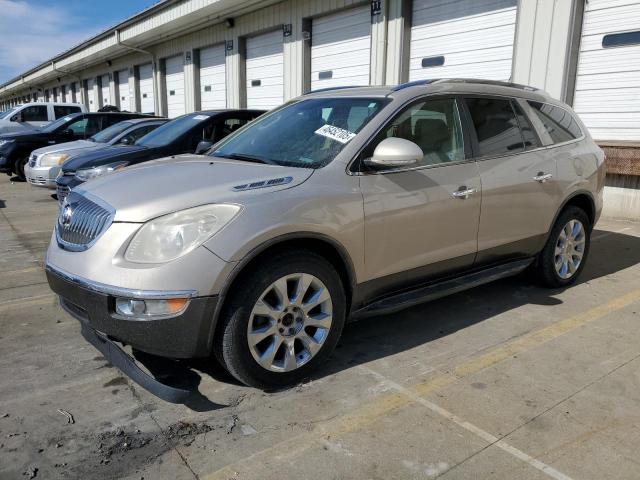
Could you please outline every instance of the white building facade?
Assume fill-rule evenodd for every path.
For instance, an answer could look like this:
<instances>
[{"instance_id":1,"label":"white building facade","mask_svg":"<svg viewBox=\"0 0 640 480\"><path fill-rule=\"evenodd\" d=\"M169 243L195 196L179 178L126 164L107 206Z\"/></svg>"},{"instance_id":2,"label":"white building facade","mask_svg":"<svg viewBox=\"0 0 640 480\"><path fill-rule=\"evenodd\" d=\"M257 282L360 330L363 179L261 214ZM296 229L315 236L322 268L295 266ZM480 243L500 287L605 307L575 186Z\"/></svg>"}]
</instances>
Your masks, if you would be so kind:
<instances>
[{"instance_id":1,"label":"white building facade","mask_svg":"<svg viewBox=\"0 0 640 480\"><path fill-rule=\"evenodd\" d=\"M625 211L640 212L640 140L640 0L391 0L369 1L347 0L165 0L74 48L0 86L0 111L18 103L47 99L83 102L92 112L108 104L124 110L147 112L172 117L201 109L250 107L270 109L309 90L352 85L393 84L424 79L460 77L507 80L539 87L574 107L608 155L609 180L608 203L612 215L626 216Z\"/></svg>"}]
</instances>

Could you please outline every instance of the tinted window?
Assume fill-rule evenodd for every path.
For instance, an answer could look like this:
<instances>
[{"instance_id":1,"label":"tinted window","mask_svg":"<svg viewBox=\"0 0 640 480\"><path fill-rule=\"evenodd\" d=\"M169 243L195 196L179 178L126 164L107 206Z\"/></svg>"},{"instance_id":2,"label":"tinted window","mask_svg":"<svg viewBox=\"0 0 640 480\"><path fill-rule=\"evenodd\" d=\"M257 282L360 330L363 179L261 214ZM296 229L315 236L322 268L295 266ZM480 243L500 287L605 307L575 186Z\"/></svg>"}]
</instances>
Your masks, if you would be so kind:
<instances>
[{"instance_id":1,"label":"tinted window","mask_svg":"<svg viewBox=\"0 0 640 480\"><path fill-rule=\"evenodd\" d=\"M90 137L101 131L103 127L101 126L102 122L102 118L98 116L92 115L94 116L89 117L86 123L86 128L84 132L85 137Z\"/></svg>"},{"instance_id":2,"label":"tinted window","mask_svg":"<svg viewBox=\"0 0 640 480\"><path fill-rule=\"evenodd\" d=\"M212 141L216 142L237 130L249 122L251 120L244 118L229 118L217 125L217 130L214 137Z\"/></svg>"},{"instance_id":3,"label":"tinted window","mask_svg":"<svg viewBox=\"0 0 640 480\"><path fill-rule=\"evenodd\" d=\"M101 129L105 129L120 122L125 119L122 116L118 115L106 115L102 117L102 125Z\"/></svg>"},{"instance_id":4,"label":"tinted window","mask_svg":"<svg viewBox=\"0 0 640 480\"><path fill-rule=\"evenodd\" d=\"M171 144L188 131L209 120L211 116L202 114L188 114L177 118L164 124L139 140L136 144L151 147L164 146ZM199 134L198 142L203 138L201 130Z\"/></svg>"},{"instance_id":5,"label":"tinted window","mask_svg":"<svg viewBox=\"0 0 640 480\"><path fill-rule=\"evenodd\" d=\"M525 144L525 149L537 148L541 146L541 144L534 129L529 120L518 103L514 101L512 104L520 127Z\"/></svg>"},{"instance_id":6,"label":"tinted window","mask_svg":"<svg viewBox=\"0 0 640 480\"><path fill-rule=\"evenodd\" d=\"M141 127L135 129L127 134L126 137L130 139L130 144L136 143L136 141L160 126L158 123L154 125L148 125Z\"/></svg>"},{"instance_id":7,"label":"tinted window","mask_svg":"<svg viewBox=\"0 0 640 480\"><path fill-rule=\"evenodd\" d=\"M132 126L131 122L120 122L107 128L94 135L91 139L96 142L101 143L105 143L110 141L117 136Z\"/></svg>"},{"instance_id":8,"label":"tinted window","mask_svg":"<svg viewBox=\"0 0 640 480\"><path fill-rule=\"evenodd\" d=\"M211 155L223 157L247 157L281 165L310 168L320 168L333 160L345 146L380 110L384 103L381 99L329 97L325 98L306 99L289 104L255 120L240 132L222 141L222 143Z\"/></svg>"},{"instance_id":9,"label":"tinted window","mask_svg":"<svg viewBox=\"0 0 640 480\"><path fill-rule=\"evenodd\" d=\"M547 104L529 101L530 106L543 124L545 129L550 136L554 143L559 143L569 141L578 138L582 136L582 132L574 117L567 110Z\"/></svg>"},{"instance_id":10,"label":"tinted window","mask_svg":"<svg viewBox=\"0 0 640 480\"><path fill-rule=\"evenodd\" d=\"M456 101L452 99L434 99L413 104L397 116L374 141L367 153L371 156L376 145L386 138L395 137L403 138L417 144L422 150L424 154L422 161L416 166L423 166L464 160L464 147L462 130Z\"/></svg>"},{"instance_id":11,"label":"tinted window","mask_svg":"<svg viewBox=\"0 0 640 480\"><path fill-rule=\"evenodd\" d=\"M21 110L22 122L38 121L48 121L47 107L43 105L28 106Z\"/></svg>"},{"instance_id":12,"label":"tinted window","mask_svg":"<svg viewBox=\"0 0 640 480\"><path fill-rule=\"evenodd\" d=\"M66 116L71 114L78 113L81 111L80 107L75 106L57 105L55 106L54 107L54 114L56 119Z\"/></svg>"},{"instance_id":13,"label":"tinted window","mask_svg":"<svg viewBox=\"0 0 640 480\"><path fill-rule=\"evenodd\" d=\"M509 100L486 98L471 98L466 100L477 135L479 149L478 156L491 156L509 154L522 151L524 148L522 135L516 117Z\"/></svg>"}]
</instances>

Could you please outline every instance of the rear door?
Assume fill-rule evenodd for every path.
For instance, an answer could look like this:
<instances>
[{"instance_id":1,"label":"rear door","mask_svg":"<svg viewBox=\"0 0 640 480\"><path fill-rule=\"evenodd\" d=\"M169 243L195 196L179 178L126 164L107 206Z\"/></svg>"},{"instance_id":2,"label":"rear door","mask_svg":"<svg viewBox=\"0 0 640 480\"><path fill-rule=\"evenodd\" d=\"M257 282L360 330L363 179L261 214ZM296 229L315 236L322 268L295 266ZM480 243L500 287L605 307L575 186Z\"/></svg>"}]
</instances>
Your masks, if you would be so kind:
<instances>
[{"instance_id":1,"label":"rear door","mask_svg":"<svg viewBox=\"0 0 640 480\"><path fill-rule=\"evenodd\" d=\"M365 226L365 263L368 279L377 280L381 292L395 287L399 287L472 267L477 251L477 237L481 201L480 181L476 164L472 159L462 127L460 103L455 97L429 98L414 102L391 121L365 150L364 157L370 157L378 143L389 137L399 137L415 142L425 152L422 162L411 168L363 171L359 179L364 200ZM465 190L469 195L456 194Z\"/></svg>"},{"instance_id":2,"label":"rear door","mask_svg":"<svg viewBox=\"0 0 640 480\"><path fill-rule=\"evenodd\" d=\"M556 181L556 162L546 149L541 149L541 142L518 102L502 97L479 96L466 98L474 149L482 184L482 205L478 237L478 264L486 264L508 259L526 257L537 253L542 247L552 220L557 210L557 198L559 193Z\"/></svg>"}]
</instances>

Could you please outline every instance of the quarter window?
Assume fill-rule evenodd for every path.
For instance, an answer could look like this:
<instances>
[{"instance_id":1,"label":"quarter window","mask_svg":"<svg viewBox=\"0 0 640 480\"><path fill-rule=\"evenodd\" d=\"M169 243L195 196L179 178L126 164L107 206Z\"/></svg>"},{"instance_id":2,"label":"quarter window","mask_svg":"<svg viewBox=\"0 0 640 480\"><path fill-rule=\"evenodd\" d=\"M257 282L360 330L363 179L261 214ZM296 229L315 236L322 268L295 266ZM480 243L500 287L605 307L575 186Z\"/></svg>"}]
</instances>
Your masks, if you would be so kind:
<instances>
[{"instance_id":1,"label":"quarter window","mask_svg":"<svg viewBox=\"0 0 640 480\"><path fill-rule=\"evenodd\" d=\"M545 129L552 139L553 143L560 143L576 139L582 136L582 132L580 128L572 114L566 110L552 105L538 102L529 101L530 106L543 124Z\"/></svg>"},{"instance_id":2,"label":"quarter window","mask_svg":"<svg viewBox=\"0 0 640 480\"><path fill-rule=\"evenodd\" d=\"M373 148L385 138L396 137L412 141L422 149L424 155L422 161L416 166L425 166L464 160L464 143L459 113L455 99L433 99L413 104L395 118L378 137L373 143ZM370 148L369 156L374 153Z\"/></svg>"},{"instance_id":3,"label":"quarter window","mask_svg":"<svg viewBox=\"0 0 640 480\"><path fill-rule=\"evenodd\" d=\"M468 98L466 101L477 136L480 157L513 154L524 150L523 136L510 101L501 99L487 98Z\"/></svg>"},{"instance_id":4,"label":"quarter window","mask_svg":"<svg viewBox=\"0 0 640 480\"><path fill-rule=\"evenodd\" d=\"M512 104L521 130L526 149L539 148L541 144L533 128L529 119L524 113L522 109L518 103L514 101Z\"/></svg>"},{"instance_id":5,"label":"quarter window","mask_svg":"<svg viewBox=\"0 0 640 480\"><path fill-rule=\"evenodd\" d=\"M42 105L40 106L31 106L24 108L21 112L22 120L23 122L38 121L48 121L47 107Z\"/></svg>"}]
</instances>

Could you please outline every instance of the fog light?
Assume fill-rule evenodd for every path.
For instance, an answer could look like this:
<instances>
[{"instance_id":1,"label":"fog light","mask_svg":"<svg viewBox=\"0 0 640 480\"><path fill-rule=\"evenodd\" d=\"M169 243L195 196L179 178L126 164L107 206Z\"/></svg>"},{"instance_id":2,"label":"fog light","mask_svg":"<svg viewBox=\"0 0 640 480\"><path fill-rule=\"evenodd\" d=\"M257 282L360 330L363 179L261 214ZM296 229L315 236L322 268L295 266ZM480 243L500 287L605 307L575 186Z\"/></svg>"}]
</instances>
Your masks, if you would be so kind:
<instances>
[{"instance_id":1,"label":"fog light","mask_svg":"<svg viewBox=\"0 0 640 480\"><path fill-rule=\"evenodd\" d=\"M158 299L146 300L138 299L116 298L116 313L122 316L129 317L150 317L174 315L181 313L187 307L188 299L183 298L165 299Z\"/></svg>"}]
</instances>

